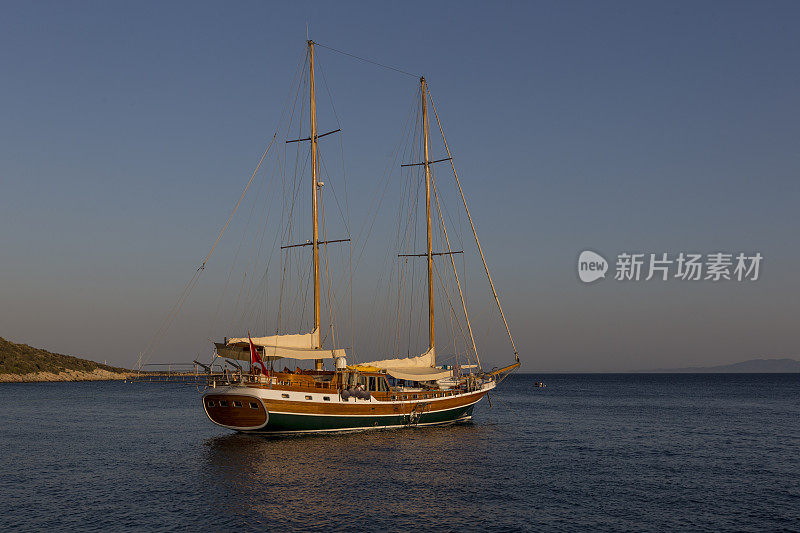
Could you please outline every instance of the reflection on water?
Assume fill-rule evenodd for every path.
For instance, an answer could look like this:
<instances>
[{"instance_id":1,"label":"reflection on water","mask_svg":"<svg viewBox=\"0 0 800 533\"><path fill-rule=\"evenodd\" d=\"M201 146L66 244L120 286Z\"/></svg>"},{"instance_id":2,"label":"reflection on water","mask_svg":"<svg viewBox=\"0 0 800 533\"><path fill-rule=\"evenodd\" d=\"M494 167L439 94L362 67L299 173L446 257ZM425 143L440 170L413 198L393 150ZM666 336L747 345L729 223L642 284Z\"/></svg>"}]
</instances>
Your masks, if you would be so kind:
<instances>
[{"instance_id":1,"label":"reflection on water","mask_svg":"<svg viewBox=\"0 0 800 533\"><path fill-rule=\"evenodd\" d=\"M471 502L452 498L455 486L458 494L480 490L482 483L463 467L477 457L485 457L491 452L487 449L486 428L471 423L442 428L418 428L282 438L232 434L205 440L205 465L203 475L213 512L246 516L261 523L278 522L287 527L305 527L313 523L330 525L356 523L361 527L395 528L406 522L411 529L420 516L445 506L457 506L462 513Z\"/></svg>"}]
</instances>

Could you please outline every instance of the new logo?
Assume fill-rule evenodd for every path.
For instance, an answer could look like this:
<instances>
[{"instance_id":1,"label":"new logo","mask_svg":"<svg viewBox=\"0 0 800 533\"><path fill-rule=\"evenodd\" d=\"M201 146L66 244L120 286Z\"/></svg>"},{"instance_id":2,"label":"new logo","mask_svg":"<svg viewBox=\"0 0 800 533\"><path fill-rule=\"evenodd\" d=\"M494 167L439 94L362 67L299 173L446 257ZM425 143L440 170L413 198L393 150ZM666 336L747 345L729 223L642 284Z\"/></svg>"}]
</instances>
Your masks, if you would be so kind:
<instances>
[{"instance_id":1,"label":"new logo","mask_svg":"<svg viewBox=\"0 0 800 533\"><path fill-rule=\"evenodd\" d=\"M608 269L608 263L602 256L592 251L582 251L578 259L578 274L581 281L585 283L590 283L604 277Z\"/></svg>"}]
</instances>

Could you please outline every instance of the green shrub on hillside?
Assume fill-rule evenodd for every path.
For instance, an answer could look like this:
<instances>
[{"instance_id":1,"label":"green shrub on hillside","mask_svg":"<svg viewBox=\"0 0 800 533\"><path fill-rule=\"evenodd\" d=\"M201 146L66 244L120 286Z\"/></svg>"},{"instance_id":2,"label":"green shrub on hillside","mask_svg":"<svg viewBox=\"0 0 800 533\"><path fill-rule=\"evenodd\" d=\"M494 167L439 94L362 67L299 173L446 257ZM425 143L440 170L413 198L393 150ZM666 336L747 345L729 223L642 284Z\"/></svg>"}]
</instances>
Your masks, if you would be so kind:
<instances>
[{"instance_id":1,"label":"green shrub on hillside","mask_svg":"<svg viewBox=\"0 0 800 533\"><path fill-rule=\"evenodd\" d=\"M69 370L91 372L98 368L113 372L125 372L125 369L105 365L71 356L53 353L23 344L17 344L0 337L0 374L24 374L44 372L58 373Z\"/></svg>"}]
</instances>

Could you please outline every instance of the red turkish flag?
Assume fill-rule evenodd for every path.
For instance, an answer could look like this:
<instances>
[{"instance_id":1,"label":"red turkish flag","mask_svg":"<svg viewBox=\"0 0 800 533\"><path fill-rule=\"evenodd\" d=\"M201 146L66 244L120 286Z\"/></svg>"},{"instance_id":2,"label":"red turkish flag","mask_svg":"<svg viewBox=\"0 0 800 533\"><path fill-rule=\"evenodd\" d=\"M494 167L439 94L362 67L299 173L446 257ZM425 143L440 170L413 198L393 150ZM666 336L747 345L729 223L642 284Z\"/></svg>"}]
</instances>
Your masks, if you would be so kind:
<instances>
[{"instance_id":1,"label":"red turkish flag","mask_svg":"<svg viewBox=\"0 0 800 533\"><path fill-rule=\"evenodd\" d=\"M248 337L250 345L251 359L251 364L256 364L256 363L260 364L264 374L266 375L267 371L253 343L248 331Z\"/></svg>"}]
</instances>

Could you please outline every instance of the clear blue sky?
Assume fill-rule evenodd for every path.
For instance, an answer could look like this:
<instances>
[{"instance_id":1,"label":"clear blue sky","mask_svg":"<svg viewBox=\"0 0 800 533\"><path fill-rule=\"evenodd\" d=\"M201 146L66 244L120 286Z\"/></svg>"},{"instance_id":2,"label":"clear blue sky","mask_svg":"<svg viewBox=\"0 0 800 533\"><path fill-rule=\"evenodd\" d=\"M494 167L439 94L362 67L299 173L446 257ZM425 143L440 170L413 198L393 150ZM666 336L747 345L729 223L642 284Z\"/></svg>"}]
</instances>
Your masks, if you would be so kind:
<instances>
[{"instance_id":1,"label":"clear blue sky","mask_svg":"<svg viewBox=\"0 0 800 533\"><path fill-rule=\"evenodd\" d=\"M273 131L305 42L307 22L316 41L427 76L438 106L527 370L621 370L724 363L762 356L800 356L797 240L800 161L800 6L795 2L405 2L399 3L5 2L0 22L0 334L10 340L130 366L207 251ZM349 170L355 182L383 169L398 126L384 128L394 112L405 112L415 89L415 80L320 50L320 54L347 136ZM584 248L601 252L760 251L765 257L761 279L754 283L616 283L608 279L586 287L577 280L574 261ZM193 303L156 360L191 360L206 340L207 315L200 300ZM501 335L485 347L487 363L498 364L510 358ZM368 195L356 188L349 199L352 207Z\"/></svg>"}]
</instances>

